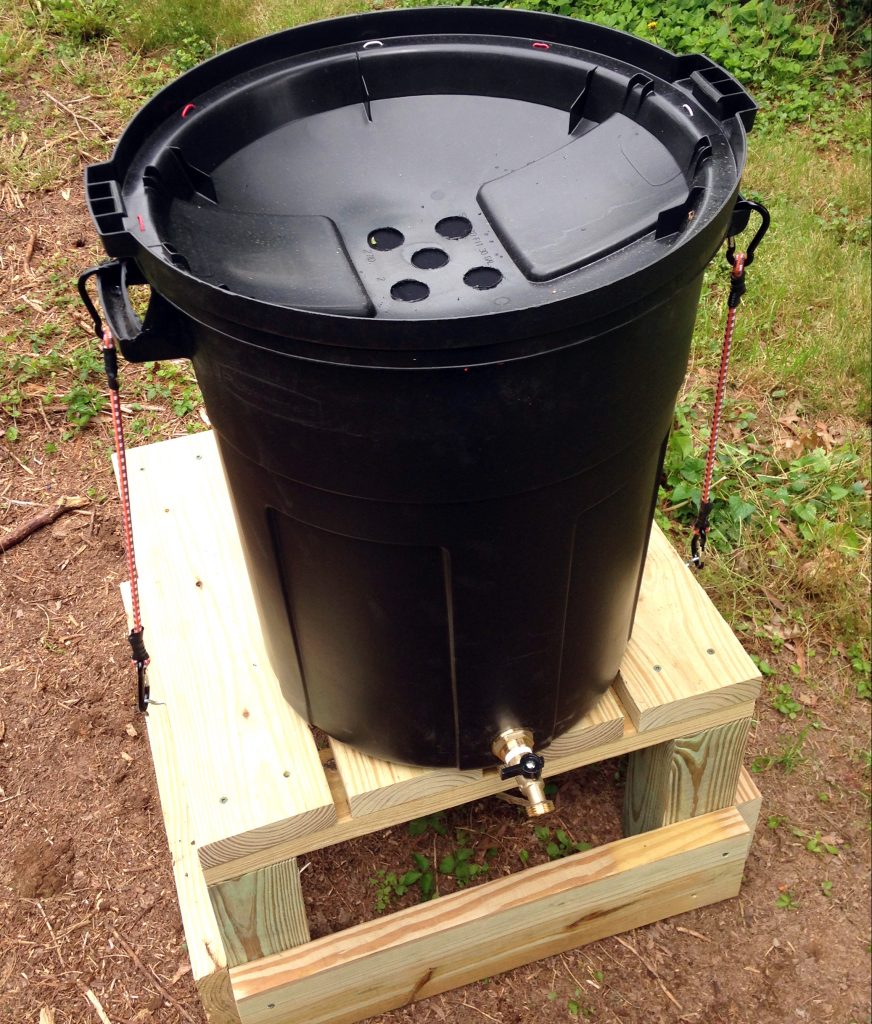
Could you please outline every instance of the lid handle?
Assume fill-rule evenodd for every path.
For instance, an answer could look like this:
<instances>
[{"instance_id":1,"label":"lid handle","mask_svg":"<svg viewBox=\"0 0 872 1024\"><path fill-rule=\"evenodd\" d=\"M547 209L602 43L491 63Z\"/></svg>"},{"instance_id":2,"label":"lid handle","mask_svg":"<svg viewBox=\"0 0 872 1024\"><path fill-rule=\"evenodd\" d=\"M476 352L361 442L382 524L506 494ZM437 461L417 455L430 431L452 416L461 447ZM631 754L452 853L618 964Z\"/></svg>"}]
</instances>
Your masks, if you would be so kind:
<instances>
[{"instance_id":1,"label":"lid handle","mask_svg":"<svg viewBox=\"0 0 872 1024\"><path fill-rule=\"evenodd\" d=\"M99 312L87 289L87 284L91 276L95 278L99 302L112 335L117 341L124 357L131 362L139 362L190 357L193 348L186 319L166 300L152 289L144 321L139 318L131 303L128 286L146 283L135 261L126 260L113 260L86 270L79 277L78 288L83 301L94 322L95 332L98 337L102 337L102 324Z\"/></svg>"}]
</instances>

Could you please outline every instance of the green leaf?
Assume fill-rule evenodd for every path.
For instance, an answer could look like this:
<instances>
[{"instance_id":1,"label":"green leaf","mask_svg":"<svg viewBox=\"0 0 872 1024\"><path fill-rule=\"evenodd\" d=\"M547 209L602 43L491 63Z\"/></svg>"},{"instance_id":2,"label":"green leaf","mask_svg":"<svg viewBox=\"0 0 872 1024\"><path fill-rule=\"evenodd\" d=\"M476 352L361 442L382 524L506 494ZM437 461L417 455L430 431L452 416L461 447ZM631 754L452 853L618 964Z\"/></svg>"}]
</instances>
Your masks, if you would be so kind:
<instances>
[{"instance_id":1,"label":"green leaf","mask_svg":"<svg viewBox=\"0 0 872 1024\"><path fill-rule=\"evenodd\" d=\"M786 891L781 893L780 893L775 902L775 906L780 909L794 910L798 909L798 904L791 892Z\"/></svg>"},{"instance_id":2,"label":"green leaf","mask_svg":"<svg viewBox=\"0 0 872 1024\"><path fill-rule=\"evenodd\" d=\"M693 441L689 433L679 431L675 431L671 436L669 444L670 449L683 459L691 457L693 453Z\"/></svg>"},{"instance_id":3,"label":"green leaf","mask_svg":"<svg viewBox=\"0 0 872 1024\"><path fill-rule=\"evenodd\" d=\"M458 863L454 871L454 876L458 881L465 882L476 874L476 865L467 863Z\"/></svg>"},{"instance_id":4,"label":"green leaf","mask_svg":"<svg viewBox=\"0 0 872 1024\"><path fill-rule=\"evenodd\" d=\"M776 674L776 670L772 668L766 660L762 659L759 656L751 654L751 659L759 669L762 675L767 676L772 676Z\"/></svg>"},{"instance_id":5,"label":"green leaf","mask_svg":"<svg viewBox=\"0 0 872 1024\"><path fill-rule=\"evenodd\" d=\"M427 872L430 868L430 861L428 857L420 853L413 853L413 859L418 869L422 872Z\"/></svg>"},{"instance_id":6,"label":"green leaf","mask_svg":"<svg viewBox=\"0 0 872 1024\"><path fill-rule=\"evenodd\" d=\"M729 496L728 501L728 506L733 519L739 522L747 520L755 512L755 506L742 500L740 496L734 494Z\"/></svg>"},{"instance_id":7,"label":"green leaf","mask_svg":"<svg viewBox=\"0 0 872 1024\"><path fill-rule=\"evenodd\" d=\"M453 854L447 854L440 860L438 868L440 873L448 875L454 873L456 866L456 860Z\"/></svg>"}]
</instances>

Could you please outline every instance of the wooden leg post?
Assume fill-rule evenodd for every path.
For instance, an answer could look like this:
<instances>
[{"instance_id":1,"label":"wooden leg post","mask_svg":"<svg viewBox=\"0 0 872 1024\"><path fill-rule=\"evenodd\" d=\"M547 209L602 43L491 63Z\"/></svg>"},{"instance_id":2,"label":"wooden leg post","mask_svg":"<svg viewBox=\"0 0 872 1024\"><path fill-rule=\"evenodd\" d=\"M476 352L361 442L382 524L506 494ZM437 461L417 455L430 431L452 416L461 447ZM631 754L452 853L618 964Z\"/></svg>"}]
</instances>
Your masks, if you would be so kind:
<instances>
[{"instance_id":1,"label":"wooden leg post","mask_svg":"<svg viewBox=\"0 0 872 1024\"><path fill-rule=\"evenodd\" d=\"M211 885L208 890L229 967L234 967L307 943L310 939L296 858L249 872L238 878Z\"/></svg>"},{"instance_id":2,"label":"wooden leg post","mask_svg":"<svg viewBox=\"0 0 872 1024\"><path fill-rule=\"evenodd\" d=\"M735 801L743 755L751 719L745 718L692 735L641 749L630 754L623 813L624 834L630 836L727 807Z\"/></svg>"}]
</instances>

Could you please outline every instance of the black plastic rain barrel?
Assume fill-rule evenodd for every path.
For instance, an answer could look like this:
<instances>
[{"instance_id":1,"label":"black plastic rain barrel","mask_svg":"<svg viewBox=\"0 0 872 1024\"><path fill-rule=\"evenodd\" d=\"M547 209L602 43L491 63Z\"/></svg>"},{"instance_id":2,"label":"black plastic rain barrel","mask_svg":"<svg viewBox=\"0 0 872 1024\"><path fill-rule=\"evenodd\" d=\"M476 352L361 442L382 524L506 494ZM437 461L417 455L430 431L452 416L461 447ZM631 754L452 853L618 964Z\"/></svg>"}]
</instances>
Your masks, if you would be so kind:
<instances>
[{"instance_id":1,"label":"black plastic rain barrel","mask_svg":"<svg viewBox=\"0 0 872 1024\"><path fill-rule=\"evenodd\" d=\"M86 170L87 201L110 261L97 275L101 301L125 356L134 361L188 356L193 361L228 479L270 655L288 701L313 724L375 756L416 764L478 767L492 763L491 743L505 728L526 727L541 747L575 723L613 682L630 634L667 436L685 368L704 267L722 243L735 205L755 104L733 78L702 55L676 56L635 37L576 20L492 7L387 11L312 24L239 46L188 72L147 103L127 127L111 160ZM144 324L134 315L126 288L146 282L152 289Z\"/></svg>"}]
</instances>

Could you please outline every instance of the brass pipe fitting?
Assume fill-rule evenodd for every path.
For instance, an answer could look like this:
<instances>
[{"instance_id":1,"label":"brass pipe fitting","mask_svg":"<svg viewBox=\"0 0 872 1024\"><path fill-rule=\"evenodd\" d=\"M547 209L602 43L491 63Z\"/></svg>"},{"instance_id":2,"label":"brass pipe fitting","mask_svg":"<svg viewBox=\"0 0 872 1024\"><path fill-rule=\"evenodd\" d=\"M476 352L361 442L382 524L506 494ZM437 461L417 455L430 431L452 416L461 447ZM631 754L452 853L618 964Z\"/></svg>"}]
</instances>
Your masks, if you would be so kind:
<instances>
[{"instance_id":1,"label":"brass pipe fitting","mask_svg":"<svg viewBox=\"0 0 872 1024\"><path fill-rule=\"evenodd\" d=\"M514 778L518 787L527 801L526 810L528 817L535 817L554 812L554 803L545 796L544 782L541 777L542 758L533 753L533 735L529 730L516 728L503 731L492 743L493 754L505 765L500 774L502 778Z\"/></svg>"}]
</instances>

